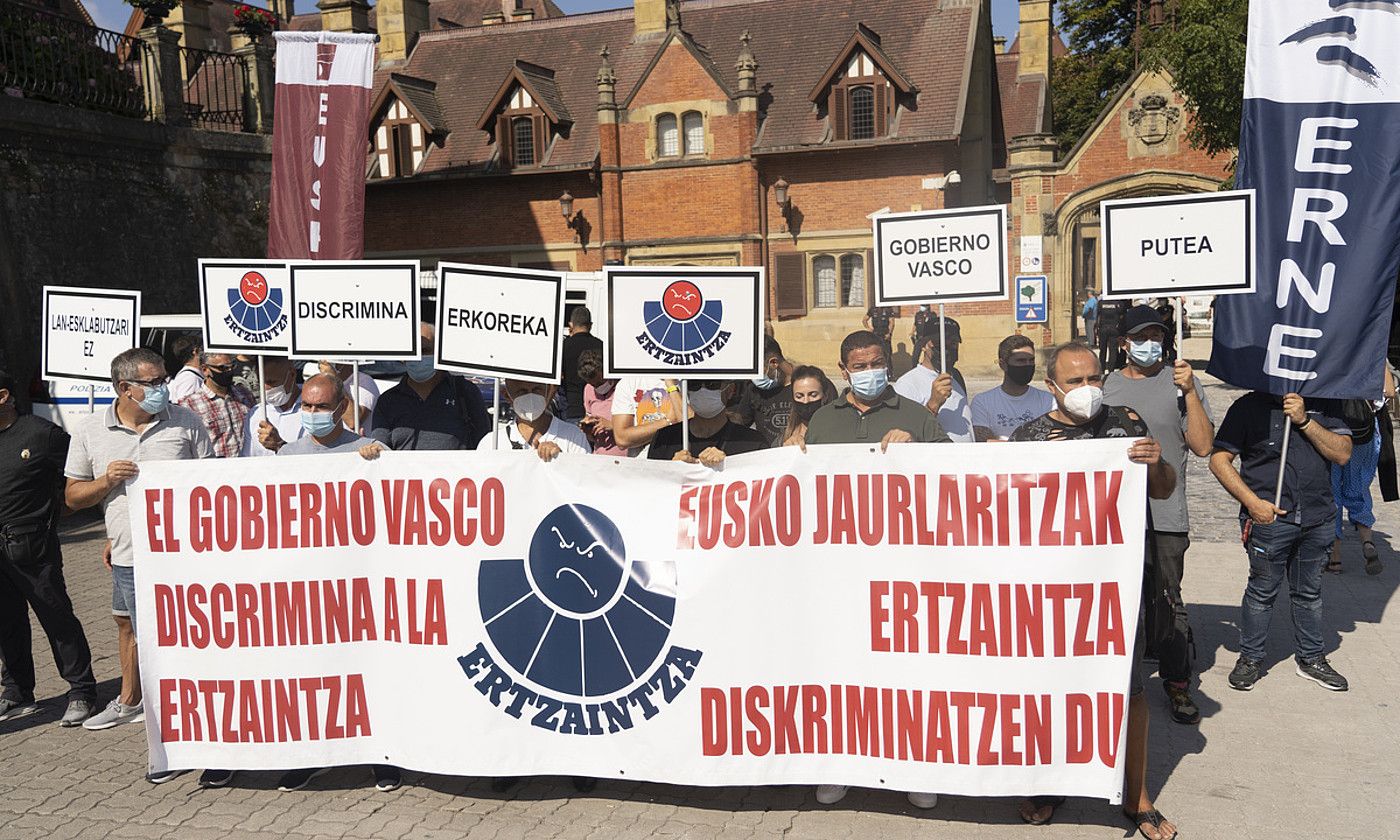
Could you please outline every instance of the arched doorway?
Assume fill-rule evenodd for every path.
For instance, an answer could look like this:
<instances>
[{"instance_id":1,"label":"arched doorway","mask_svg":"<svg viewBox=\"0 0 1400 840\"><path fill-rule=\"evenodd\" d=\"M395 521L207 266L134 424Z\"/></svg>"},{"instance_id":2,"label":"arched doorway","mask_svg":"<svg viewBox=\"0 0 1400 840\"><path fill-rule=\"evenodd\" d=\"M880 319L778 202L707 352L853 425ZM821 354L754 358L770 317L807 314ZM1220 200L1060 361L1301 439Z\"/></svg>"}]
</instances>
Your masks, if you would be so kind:
<instances>
[{"instance_id":1,"label":"arched doorway","mask_svg":"<svg viewBox=\"0 0 1400 840\"><path fill-rule=\"evenodd\" d=\"M1100 272L1100 228L1099 205L1103 200L1219 191L1220 180L1188 172L1146 171L1105 181L1070 195L1060 205L1055 214L1056 245L1053 257L1057 282L1052 284L1051 300L1053 316L1052 331L1057 336L1081 338L1078 316L1091 288L1103 288Z\"/></svg>"}]
</instances>

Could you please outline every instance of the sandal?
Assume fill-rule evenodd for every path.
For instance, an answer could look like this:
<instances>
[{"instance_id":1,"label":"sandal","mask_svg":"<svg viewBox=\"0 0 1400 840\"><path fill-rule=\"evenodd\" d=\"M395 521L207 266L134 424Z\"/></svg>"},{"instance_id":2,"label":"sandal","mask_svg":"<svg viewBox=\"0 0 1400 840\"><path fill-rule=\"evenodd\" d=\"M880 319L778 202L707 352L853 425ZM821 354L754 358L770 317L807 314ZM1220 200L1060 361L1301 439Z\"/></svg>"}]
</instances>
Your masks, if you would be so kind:
<instances>
[{"instance_id":1,"label":"sandal","mask_svg":"<svg viewBox=\"0 0 1400 840\"><path fill-rule=\"evenodd\" d=\"M1065 796L1038 795L1030 797L1021 801L1018 811L1023 821L1029 825L1040 826L1049 824L1053 819L1055 809L1064 804ZM1049 814L1042 818L1038 818L1034 815L1046 807L1051 809ZM1027 816L1025 805L1030 805L1031 815Z\"/></svg>"},{"instance_id":2,"label":"sandal","mask_svg":"<svg viewBox=\"0 0 1400 840\"><path fill-rule=\"evenodd\" d=\"M1165 819L1161 813L1156 808L1136 813L1123 812L1126 817L1134 823L1138 831L1145 839L1149 837L1142 829L1143 824L1149 824L1161 834L1161 825ZM1181 835L1178 830L1170 837L1162 840L1174 840Z\"/></svg>"},{"instance_id":3,"label":"sandal","mask_svg":"<svg viewBox=\"0 0 1400 840\"><path fill-rule=\"evenodd\" d=\"M1343 570L1343 566L1337 551L1333 548L1328 550L1328 555L1324 571L1333 574L1341 574Z\"/></svg>"},{"instance_id":4,"label":"sandal","mask_svg":"<svg viewBox=\"0 0 1400 840\"><path fill-rule=\"evenodd\" d=\"M1378 575L1382 570L1382 564L1375 546L1374 541L1367 540L1362 542L1362 552L1365 559L1365 570L1368 575Z\"/></svg>"}]
</instances>

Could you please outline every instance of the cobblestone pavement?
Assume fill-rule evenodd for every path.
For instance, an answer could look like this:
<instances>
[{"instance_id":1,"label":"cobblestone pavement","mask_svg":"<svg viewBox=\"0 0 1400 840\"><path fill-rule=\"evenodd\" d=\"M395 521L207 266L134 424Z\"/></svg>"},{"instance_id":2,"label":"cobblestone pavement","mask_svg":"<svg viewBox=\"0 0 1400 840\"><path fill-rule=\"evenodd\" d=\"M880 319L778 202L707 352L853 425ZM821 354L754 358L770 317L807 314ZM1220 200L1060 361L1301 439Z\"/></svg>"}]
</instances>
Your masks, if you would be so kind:
<instances>
[{"instance_id":1,"label":"cobblestone pavement","mask_svg":"<svg viewBox=\"0 0 1400 840\"><path fill-rule=\"evenodd\" d=\"M897 792L855 791L836 807L818 806L808 788L696 788L604 781L590 794L578 795L566 779L533 779L504 794L491 793L488 781L405 774L405 787L385 795L374 791L363 767L332 771L296 794L278 793L274 773L240 773L231 789L200 791L191 773L159 787L144 782L145 736L139 725L94 732L58 728L64 686L57 678L35 625L44 714L0 725L0 839L42 838L356 838L607 838L683 837L898 838L903 837L1122 838L1130 831L1116 808L1098 800L1071 799L1048 828L1022 826L1010 800L945 797L934 811L917 812ZM1224 680L1237 652L1236 623L1245 570L1232 504L1198 461L1191 472L1190 496L1195 528L1185 587L1196 633L1202 682L1197 694L1205 718L1198 727L1183 727L1168 720L1155 677L1147 687L1153 708L1149 779L1161 809L1179 823L1186 838L1400 837L1389 801L1400 782L1400 621L1382 622L1400 579L1400 560L1388 545L1400 528L1400 507L1378 505L1377 541L1387 565L1379 577L1364 576L1354 536L1346 544L1346 572L1325 580L1326 621L1332 661L1352 682L1352 691L1335 695L1293 675L1290 665L1291 631L1286 604L1278 610L1268 653L1272 672L1250 694L1231 691ZM65 534L69 588L90 637L104 701L115 693L118 671L108 575L99 562L101 521L76 519ZM1232 391L1213 383L1209 393L1219 418L1232 399Z\"/></svg>"}]
</instances>

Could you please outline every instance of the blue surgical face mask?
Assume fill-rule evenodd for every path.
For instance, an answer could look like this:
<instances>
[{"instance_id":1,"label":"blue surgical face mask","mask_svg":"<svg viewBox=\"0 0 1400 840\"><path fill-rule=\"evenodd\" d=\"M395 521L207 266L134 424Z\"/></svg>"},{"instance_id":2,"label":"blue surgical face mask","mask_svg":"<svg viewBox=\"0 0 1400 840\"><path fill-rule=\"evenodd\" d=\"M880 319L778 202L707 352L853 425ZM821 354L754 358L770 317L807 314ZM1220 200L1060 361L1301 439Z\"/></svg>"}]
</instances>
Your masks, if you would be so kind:
<instances>
[{"instance_id":1,"label":"blue surgical face mask","mask_svg":"<svg viewBox=\"0 0 1400 840\"><path fill-rule=\"evenodd\" d=\"M1163 342L1153 340L1135 341L1130 340L1128 354L1132 361L1140 367L1151 367L1161 360L1163 355Z\"/></svg>"},{"instance_id":2,"label":"blue surgical face mask","mask_svg":"<svg viewBox=\"0 0 1400 840\"><path fill-rule=\"evenodd\" d=\"M302 411L300 419L305 432L315 437L326 437L337 425L333 412L322 411L318 412Z\"/></svg>"},{"instance_id":3,"label":"blue surgical face mask","mask_svg":"<svg viewBox=\"0 0 1400 840\"><path fill-rule=\"evenodd\" d=\"M405 362L405 368L408 375L415 382L425 382L433 377L435 373L434 359L431 357L424 357L411 361Z\"/></svg>"},{"instance_id":4,"label":"blue surgical face mask","mask_svg":"<svg viewBox=\"0 0 1400 840\"><path fill-rule=\"evenodd\" d=\"M138 403L142 410L151 415L159 414L169 406L169 394L168 385L163 383L155 386L143 386L144 396Z\"/></svg>"},{"instance_id":5,"label":"blue surgical face mask","mask_svg":"<svg viewBox=\"0 0 1400 840\"><path fill-rule=\"evenodd\" d=\"M882 395L888 387L888 372L885 367L849 372L849 380L853 391L863 399L873 399Z\"/></svg>"},{"instance_id":6,"label":"blue surgical face mask","mask_svg":"<svg viewBox=\"0 0 1400 840\"><path fill-rule=\"evenodd\" d=\"M752 379L752 383L760 390L769 390L775 388L779 383L771 377L764 376Z\"/></svg>"}]
</instances>

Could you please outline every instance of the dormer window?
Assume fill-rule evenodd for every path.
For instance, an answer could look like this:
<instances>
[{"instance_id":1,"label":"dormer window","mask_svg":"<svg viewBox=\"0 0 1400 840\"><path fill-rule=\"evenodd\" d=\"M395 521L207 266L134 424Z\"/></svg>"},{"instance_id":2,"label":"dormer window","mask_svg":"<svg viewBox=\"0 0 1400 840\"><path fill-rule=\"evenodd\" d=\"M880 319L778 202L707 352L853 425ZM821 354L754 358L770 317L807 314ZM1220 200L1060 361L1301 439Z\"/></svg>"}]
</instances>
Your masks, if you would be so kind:
<instances>
[{"instance_id":1,"label":"dormer window","mask_svg":"<svg viewBox=\"0 0 1400 840\"><path fill-rule=\"evenodd\" d=\"M374 135L376 162L374 176L382 178L399 178L414 175L426 151L425 136L421 126L402 103L396 101L390 107Z\"/></svg>"},{"instance_id":2,"label":"dormer window","mask_svg":"<svg viewBox=\"0 0 1400 840\"><path fill-rule=\"evenodd\" d=\"M824 108L830 128L830 138L836 141L877 139L891 135L900 104L911 107L917 91L881 46L878 34L861 24L811 91L810 98L820 109Z\"/></svg>"},{"instance_id":3,"label":"dormer window","mask_svg":"<svg viewBox=\"0 0 1400 840\"><path fill-rule=\"evenodd\" d=\"M441 111L435 96L435 82L400 74L392 74L370 110L375 116L371 121L369 178L381 179L410 177L420 171L434 144L441 146L447 132L442 127Z\"/></svg>"},{"instance_id":4,"label":"dormer window","mask_svg":"<svg viewBox=\"0 0 1400 840\"><path fill-rule=\"evenodd\" d=\"M555 135L566 136L572 121L560 95L552 70L522 61L517 60L478 121L478 129L489 133L498 150L497 161L502 170L547 165L551 144Z\"/></svg>"}]
</instances>

